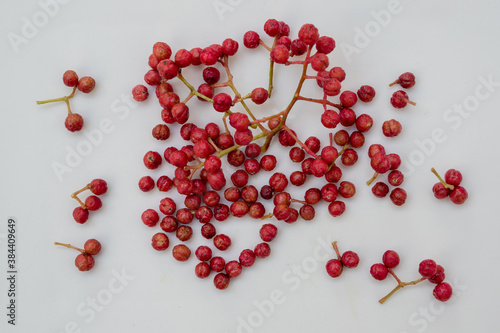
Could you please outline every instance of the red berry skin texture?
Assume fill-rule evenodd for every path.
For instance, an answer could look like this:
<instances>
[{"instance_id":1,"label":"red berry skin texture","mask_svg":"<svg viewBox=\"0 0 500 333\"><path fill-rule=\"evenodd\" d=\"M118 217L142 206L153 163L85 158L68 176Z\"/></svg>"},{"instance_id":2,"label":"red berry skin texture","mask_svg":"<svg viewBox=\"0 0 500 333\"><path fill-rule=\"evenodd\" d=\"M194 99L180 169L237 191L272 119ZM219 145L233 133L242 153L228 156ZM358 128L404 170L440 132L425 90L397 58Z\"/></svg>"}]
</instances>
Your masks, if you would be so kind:
<instances>
[{"instance_id":1,"label":"red berry skin texture","mask_svg":"<svg viewBox=\"0 0 500 333\"><path fill-rule=\"evenodd\" d=\"M449 169L445 174L444 179L447 184L455 186L459 186L462 181L462 175L458 170L454 169Z\"/></svg>"},{"instance_id":2,"label":"red berry skin texture","mask_svg":"<svg viewBox=\"0 0 500 333\"><path fill-rule=\"evenodd\" d=\"M205 262L199 262L195 267L195 275L199 278L205 278L209 276L211 271L211 269L209 264Z\"/></svg>"},{"instance_id":3,"label":"red berry skin texture","mask_svg":"<svg viewBox=\"0 0 500 333\"><path fill-rule=\"evenodd\" d=\"M242 267L249 267L253 265L255 261L256 257L254 251L253 251L249 249L246 249L242 251L239 257L239 261Z\"/></svg>"},{"instance_id":4,"label":"red berry skin texture","mask_svg":"<svg viewBox=\"0 0 500 333\"><path fill-rule=\"evenodd\" d=\"M231 240L228 236L223 234L218 234L220 235L215 236L213 240L214 246L218 249L222 251L223 251L227 250L230 246L231 244Z\"/></svg>"},{"instance_id":5,"label":"red berry skin texture","mask_svg":"<svg viewBox=\"0 0 500 333\"><path fill-rule=\"evenodd\" d=\"M373 278L380 281L385 279L387 277L388 273L388 269L384 264L380 263L375 263L377 264L372 265L370 269L370 274L371 274Z\"/></svg>"},{"instance_id":6,"label":"red berry skin texture","mask_svg":"<svg viewBox=\"0 0 500 333\"><path fill-rule=\"evenodd\" d=\"M343 266L341 261L337 259L330 259L326 264L326 270L329 276L333 278L339 277L341 274L343 270Z\"/></svg>"},{"instance_id":7,"label":"red berry skin texture","mask_svg":"<svg viewBox=\"0 0 500 333\"><path fill-rule=\"evenodd\" d=\"M468 193L465 188L461 186L457 186L450 194L450 200L455 204L460 205L464 203L467 199L468 197Z\"/></svg>"},{"instance_id":8,"label":"red berry skin texture","mask_svg":"<svg viewBox=\"0 0 500 333\"><path fill-rule=\"evenodd\" d=\"M63 75L63 82L66 86L71 87L75 87L78 83L78 76L75 71L71 70L67 70Z\"/></svg>"},{"instance_id":9,"label":"red berry skin texture","mask_svg":"<svg viewBox=\"0 0 500 333\"><path fill-rule=\"evenodd\" d=\"M163 233L158 233L152 236L152 246L155 250L160 251L166 250L168 248L169 244L169 240L167 235Z\"/></svg>"},{"instance_id":10,"label":"red berry skin texture","mask_svg":"<svg viewBox=\"0 0 500 333\"><path fill-rule=\"evenodd\" d=\"M422 261L419 265L419 269L418 270L419 272L422 276L423 277L428 279L433 277L437 272L437 265L435 261L431 259L427 259Z\"/></svg>"},{"instance_id":11,"label":"red berry skin texture","mask_svg":"<svg viewBox=\"0 0 500 333\"><path fill-rule=\"evenodd\" d=\"M372 188L372 192L376 197L381 198L385 197L389 192L389 189L388 185L382 182L377 182Z\"/></svg>"},{"instance_id":12,"label":"red berry skin texture","mask_svg":"<svg viewBox=\"0 0 500 333\"><path fill-rule=\"evenodd\" d=\"M242 265L237 261L233 260L226 263L225 271L229 278L234 278L240 275L242 271Z\"/></svg>"},{"instance_id":13,"label":"red berry skin texture","mask_svg":"<svg viewBox=\"0 0 500 333\"><path fill-rule=\"evenodd\" d=\"M145 101L148 98L149 94L147 87L143 85L137 85L132 89L132 93L133 99L139 102Z\"/></svg>"},{"instance_id":14,"label":"red berry skin texture","mask_svg":"<svg viewBox=\"0 0 500 333\"><path fill-rule=\"evenodd\" d=\"M191 254L191 252L189 248L186 245L182 244L177 244L172 250L172 254L175 259L179 261L187 261L189 258Z\"/></svg>"},{"instance_id":15,"label":"red berry skin texture","mask_svg":"<svg viewBox=\"0 0 500 333\"><path fill-rule=\"evenodd\" d=\"M83 118L80 114L74 113L68 115L65 119L65 127L71 132L75 132L79 131L83 128L84 122Z\"/></svg>"},{"instance_id":16,"label":"red berry skin texture","mask_svg":"<svg viewBox=\"0 0 500 333\"><path fill-rule=\"evenodd\" d=\"M150 191L155 187L155 183L152 177L149 176L145 176L140 178L138 185L141 191L146 192Z\"/></svg>"},{"instance_id":17,"label":"red berry skin texture","mask_svg":"<svg viewBox=\"0 0 500 333\"><path fill-rule=\"evenodd\" d=\"M96 195L101 195L107 192L107 188L108 189L106 181L105 181L101 179L95 179L91 181L89 185L89 188L92 193Z\"/></svg>"},{"instance_id":18,"label":"red berry skin texture","mask_svg":"<svg viewBox=\"0 0 500 333\"><path fill-rule=\"evenodd\" d=\"M257 258L265 258L269 256L271 252L271 249L268 243L260 243L259 245L258 243L254 249L254 252Z\"/></svg>"},{"instance_id":19,"label":"red berry skin texture","mask_svg":"<svg viewBox=\"0 0 500 333\"><path fill-rule=\"evenodd\" d=\"M276 226L272 224L264 224L261 228L259 233L262 240L266 242L270 242L271 241L276 237L278 230Z\"/></svg>"},{"instance_id":20,"label":"red berry skin texture","mask_svg":"<svg viewBox=\"0 0 500 333\"><path fill-rule=\"evenodd\" d=\"M352 251L347 251L343 253L341 259L343 265L349 268L354 268L358 266L359 262L359 258L358 254Z\"/></svg>"},{"instance_id":21,"label":"red berry skin texture","mask_svg":"<svg viewBox=\"0 0 500 333\"><path fill-rule=\"evenodd\" d=\"M157 212L154 210L152 209L148 209L142 213L141 218L144 224L149 227L155 227L159 220L159 216Z\"/></svg>"},{"instance_id":22,"label":"red berry skin texture","mask_svg":"<svg viewBox=\"0 0 500 333\"><path fill-rule=\"evenodd\" d=\"M337 217L343 214L345 210L345 203L341 201L334 201L329 204L328 209L329 213L334 217Z\"/></svg>"},{"instance_id":23,"label":"red berry skin texture","mask_svg":"<svg viewBox=\"0 0 500 333\"><path fill-rule=\"evenodd\" d=\"M399 265L400 259L398 253L392 250L387 250L383 255L382 260L384 265L388 268L394 268Z\"/></svg>"},{"instance_id":24,"label":"red berry skin texture","mask_svg":"<svg viewBox=\"0 0 500 333\"><path fill-rule=\"evenodd\" d=\"M214 278L213 282L215 287L220 290L223 290L228 288L230 281L230 279L228 275L224 273L218 273Z\"/></svg>"},{"instance_id":25,"label":"red berry skin texture","mask_svg":"<svg viewBox=\"0 0 500 333\"><path fill-rule=\"evenodd\" d=\"M75 208L73 212L73 217L76 222L81 224L85 223L88 219L89 215L89 213L88 209L85 209L80 206L79 206Z\"/></svg>"},{"instance_id":26,"label":"red berry skin texture","mask_svg":"<svg viewBox=\"0 0 500 333\"><path fill-rule=\"evenodd\" d=\"M382 126L382 130L384 135L387 137L394 137L400 134L402 130L402 126L397 120L391 119L392 120L385 121Z\"/></svg>"},{"instance_id":27,"label":"red berry skin texture","mask_svg":"<svg viewBox=\"0 0 500 333\"><path fill-rule=\"evenodd\" d=\"M375 92L374 88L368 85L362 85L357 92L357 94L360 100L364 102L371 102L375 96Z\"/></svg>"},{"instance_id":28,"label":"red berry skin texture","mask_svg":"<svg viewBox=\"0 0 500 333\"><path fill-rule=\"evenodd\" d=\"M84 245L84 249L85 253L89 254L94 255L98 254L101 250L101 246L100 242L95 239L90 239L86 241Z\"/></svg>"},{"instance_id":29,"label":"red berry skin texture","mask_svg":"<svg viewBox=\"0 0 500 333\"><path fill-rule=\"evenodd\" d=\"M102 206L102 202L97 196L91 195L85 199L85 205L89 211L95 211L101 208Z\"/></svg>"},{"instance_id":30,"label":"red berry skin texture","mask_svg":"<svg viewBox=\"0 0 500 333\"><path fill-rule=\"evenodd\" d=\"M430 283L438 284L444 281L445 277L445 273L444 269L441 265L437 265L437 271L435 275L428 279Z\"/></svg>"},{"instance_id":31,"label":"red berry skin texture","mask_svg":"<svg viewBox=\"0 0 500 333\"><path fill-rule=\"evenodd\" d=\"M435 287L433 291L433 294L436 299L443 302L448 300L451 298L452 294L452 288L450 284L446 282L442 282Z\"/></svg>"},{"instance_id":32,"label":"red berry skin texture","mask_svg":"<svg viewBox=\"0 0 500 333\"><path fill-rule=\"evenodd\" d=\"M75 259L75 266L81 271L88 271L94 267L95 261L92 255L88 254L79 254Z\"/></svg>"},{"instance_id":33,"label":"red berry skin texture","mask_svg":"<svg viewBox=\"0 0 500 333\"><path fill-rule=\"evenodd\" d=\"M92 77L86 76L84 77L82 77L78 82L77 89L84 93L89 93L94 89L95 85L95 81Z\"/></svg>"},{"instance_id":34,"label":"red berry skin texture","mask_svg":"<svg viewBox=\"0 0 500 333\"><path fill-rule=\"evenodd\" d=\"M407 198L407 196L406 191L401 188L397 187L399 188L395 188L391 191L390 196L391 201L397 206L402 206L405 202Z\"/></svg>"}]
</instances>

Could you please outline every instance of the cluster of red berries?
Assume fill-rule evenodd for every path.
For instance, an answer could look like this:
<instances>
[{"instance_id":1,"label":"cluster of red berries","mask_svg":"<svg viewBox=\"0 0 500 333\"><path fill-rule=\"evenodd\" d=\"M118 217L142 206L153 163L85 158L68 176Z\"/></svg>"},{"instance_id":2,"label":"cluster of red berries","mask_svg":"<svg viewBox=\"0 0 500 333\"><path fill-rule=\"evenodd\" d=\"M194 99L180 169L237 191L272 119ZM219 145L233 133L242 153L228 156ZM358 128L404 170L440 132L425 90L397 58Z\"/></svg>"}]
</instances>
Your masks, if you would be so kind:
<instances>
[{"instance_id":1,"label":"cluster of red berries","mask_svg":"<svg viewBox=\"0 0 500 333\"><path fill-rule=\"evenodd\" d=\"M209 277L210 272L215 271L214 284L219 289L226 288L231 278L238 276L244 267L250 267L256 258L268 257L270 251L269 242L277 235L277 225L264 223L260 232L263 243L257 244L255 248L243 250L238 259L227 261L218 255L212 257L212 251L225 251L231 244L231 237L216 231L216 224L232 216L240 218L246 216L262 220L273 217L286 223L293 223L301 219L308 221L315 217L315 205L327 204L329 213L334 217L342 215L346 208L345 200L355 195L357 189L353 183L342 179L342 167L350 167L358 161L357 149L364 145L366 132L373 128L373 118L367 114L356 114L353 108L359 100L367 104L375 98L375 89L365 84L357 90L341 90L346 74L341 67L330 67L328 55L336 47L333 38L321 35L313 24L302 25L295 40L291 38L289 25L271 18L264 25L264 32L273 39L271 47L254 31L245 32L242 44L249 49L267 49L270 57L269 87L258 87L246 94L240 93L234 83L229 64L231 59L239 50L239 43L231 38L204 48L181 49L174 53L169 45L163 42L154 43L148 62L149 68L144 77L146 84L153 87L161 109L160 115L163 122L152 129L152 137L158 140L168 140L174 127L186 143L178 147L167 146L163 152L149 151L142 157L145 168L162 173L156 180L147 175L140 178L138 184L140 191L152 191L155 187L161 192L167 192L174 188L177 193L164 197L142 213L142 222L150 228L159 225L162 230L152 236L152 247L157 250L168 250L172 239L166 234L173 233L180 242L171 248L174 259L185 261L191 257L191 249L184 243L192 238L195 228L191 221L198 219L201 236L212 241L214 245L200 245L194 253L200 262L195 266L195 274L201 278ZM286 107L275 114L261 118L256 118L251 109L265 103L272 96L274 67L280 64L286 66L301 66L302 72L297 87ZM289 114L297 102L314 103L322 111L318 118L324 127L330 130L342 126L343 128L329 134L329 144L323 145L318 137L312 136L304 140L287 124ZM388 182L395 187L390 196L395 205L402 205L406 199L406 192L399 187L405 177L398 169L402 161L397 154L386 154L383 145L372 145L369 155L376 174L389 173ZM195 105L187 106L194 97L221 114L223 127L215 123L195 124L188 121ZM267 151L276 136L281 146L289 148L289 158L299 166L289 174L276 171L277 157ZM303 199L291 196L291 185L300 188L309 178L324 179L325 185L305 189ZM311 81L321 88L321 98L304 97L302 88L306 81ZM149 96L148 86L140 84L131 89L135 101L145 101ZM385 136L397 136L401 130L399 122L392 120L383 125ZM250 183L252 175L269 173L267 184L258 188ZM197 69L201 72L199 84L191 84L184 75L185 71ZM181 99L173 79L190 91ZM340 258L341 267L354 267L355 255L344 261ZM164 161L175 170L167 175L161 168ZM266 212L266 207L260 199L272 201L272 211ZM384 197L390 190L379 189L379 184L375 195ZM222 168L225 162L236 169ZM399 84L410 87L402 78ZM237 106L245 111L236 111Z\"/></svg>"},{"instance_id":2,"label":"cluster of red berries","mask_svg":"<svg viewBox=\"0 0 500 333\"><path fill-rule=\"evenodd\" d=\"M410 101L408 96L406 92L402 90L397 90L399 91L394 92L390 100L390 102L394 108L404 108L407 104L416 105L416 103ZM391 83L389 86L394 86L392 85L398 84L402 87L406 89L413 87L415 84L415 77L413 73L407 72L400 75L398 79Z\"/></svg>"},{"instance_id":3,"label":"cluster of red berries","mask_svg":"<svg viewBox=\"0 0 500 333\"><path fill-rule=\"evenodd\" d=\"M391 191L389 187L385 182L378 181L372 188L372 192L376 197L381 198L385 197L390 191L390 199L395 205L400 206L404 204L407 198L407 194L405 190L400 187L404 180L404 176L401 171L397 170L401 164L401 159L399 155L394 153L386 154L384 146L380 144L374 144L369 147L368 154L371 160L371 166L375 172L372 178L366 182L369 186L380 174L384 174L388 172L387 182L394 187Z\"/></svg>"},{"instance_id":4,"label":"cluster of red berries","mask_svg":"<svg viewBox=\"0 0 500 333\"><path fill-rule=\"evenodd\" d=\"M370 273L374 279L381 281L385 279L390 273L394 278L398 284L391 292L378 301L382 304L397 291L402 288L409 285L414 285L426 280L436 285L433 290L433 294L436 299L440 301L446 301L450 299L452 295L452 288L450 284L446 282L444 282L445 276L444 268L431 259L427 259L420 262L418 270L422 278L409 282L402 282L394 272L393 269L398 266L400 262L400 258L397 252L392 250L387 250L382 257L382 263L373 264L370 269Z\"/></svg>"},{"instance_id":5,"label":"cluster of red berries","mask_svg":"<svg viewBox=\"0 0 500 333\"><path fill-rule=\"evenodd\" d=\"M78 201L80 205L73 210L73 217L76 222L81 224L85 223L88 219L89 215L89 211L96 211L102 207L102 202L98 196L106 193L107 189L107 184L105 180L99 179L95 179L81 189L73 193L71 197ZM78 194L87 190L89 190L94 194L87 197L84 202L78 198Z\"/></svg>"},{"instance_id":6,"label":"cluster of red berries","mask_svg":"<svg viewBox=\"0 0 500 333\"><path fill-rule=\"evenodd\" d=\"M73 246L69 244L67 244L56 242L53 244L63 246L74 249L80 252L75 259L75 266L81 271L88 271L94 267L95 261L93 256L98 254L101 250L101 246L100 242L95 239L88 239L84 244L84 248L82 249Z\"/></svg>"},{"instance_id":7,"label":"cluster of red berries","mask_svg":"<svg viewBox=\"0 0 500 333\"><path fill-rule=\"evenodd\" d=\"M346 251L341 255L337 245L336 240L332 245L337 256L337 258L331 259L326 263L326 270L329 276L334 278L339 277L342 273L344 267L350 268L354 268L358 266L359 262L359 258L358 254L352 251Z\"/></svg>"},{"instance_id":8,"label":"cluster of red berries","mask_svg":"<svg viewBox=\"0 0 500 333\"><path fill-rule=\"evenodd\" d=\"M58 98L41 101L37 101L37 104L43 104L55 102L65 102L67 106L68 114L65 120L65 126L69 131L74 132L79 131L83 128L84 122L83 118L80 114L72 112L70 106L69 100L74 97L77 89L84 93L90 93L94 89L95 85L95 81L92 77L88 76L83 77L79 79L76 72L72 70L67 70L63 75L63 82L67 87L72 87L73 89L70 95Z\"/></svg>"},{"instance_id":9,"label":"cluster of red berries","mask_svg":"<svg viewBox=\"0 0 500 333\"><path fill-rule=\"evenodd\" d=\"M444 180L437 172L433 167L431 171L437 176L440 181L433 186L432 190L435 197L439 199L443 199L449 197L452 202L459 205L464 203L468 197L468 193L464 187L460 186L463 178L461 172L455 169L449 169L445 174Z\"/></svg>"}]
</instances>

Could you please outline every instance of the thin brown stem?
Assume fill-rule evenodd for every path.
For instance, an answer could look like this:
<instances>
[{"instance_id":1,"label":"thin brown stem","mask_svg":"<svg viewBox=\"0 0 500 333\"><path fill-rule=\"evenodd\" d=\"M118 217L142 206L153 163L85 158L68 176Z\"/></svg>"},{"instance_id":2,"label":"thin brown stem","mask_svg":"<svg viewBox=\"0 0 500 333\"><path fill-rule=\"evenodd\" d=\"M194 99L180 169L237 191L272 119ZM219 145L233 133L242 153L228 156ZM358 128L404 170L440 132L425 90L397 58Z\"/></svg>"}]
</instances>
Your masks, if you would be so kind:
<instances>
[{"instance_id":1,"label":"thin brown stem","mask_svg":"<svg viewBox=\"0 0 500 333\"><path fill-rule=\"evenodd\" d=\"M37 104L45 104L55 102L64 101L66 102L74 96L77 88L77 86L76 85L73 89L72 93L70 95L61 97L59 98L52 99L39 101L36 101Z\"/></svg>"},{"instance_id":2,"label":"thin brown stem","mask_svg":"<svg viewBox=\"0 0 500 333\"><path fill-rule=\"evenodd\" d=\"M54 245L64 246L65 247L77 250L78 251L79 251L84 254L85 252L85 250L75 247L69 244L62 243L56 242L54 242Z\"/></svg>"},{"instance_id":3,"label":"thin brown stem","mask_svg":"<svg viewBox=\"0 0 500 333\"><path fill-rule=\"evenodd\" d=\"M337 256L338 260L341 260L342 256L341 258L340 252L337 245L337 241L334 241L332 244L334 250Z\"/></svg>"},{"instance_id":4,"label":"thin brown stem","mask_svg":"<svg viewBox=\"0 0 500 333\"><path fill-rule=\"evenodd\" d=\"M301 100L316 103L324 105L327 105L332 106L340 110L344 109L342 108L344 107L340 104L334 103L327 100L326 98L320 99L307 98L307 97L300 96L296 99Z\"/></svg>"},{"instance_id":5,"label":"thin brown stem","mask_svg":"<svg viewBox=\"0 0 500 333\"><path fill-rule=\"evenodd\" d=\"M298 139L296 135L293 132L293 131L288 128L289 127L285 125L284 124L282 128L290 134L294 139L307 153L315 158L318 158L318 155L311 151L309 147L308 147Z\"/></svg>"},{"instance_id":6,"label":"thin brown stem","mask_svg":"<svg viewBox=\"0 0 500 333\"><path fill-rule=\"evenodd\" d=\"M386 295L386 296L379 300L379 303L382 304L396 292L400 289L406 286L411 285L415 285L421 282L426 280L426 278L421 278L416 280L408 282L402 282L400 281L397 286Z\"/></svg>"},{"instance_id":7,"label":"thin brown stem","mask_svg":"<svg viewBox=\"0 0 500 333\"><path fill-rule=\"evenodd\" d=\"M434 173L439 180L444 186L446 188L452 191L456 188L454 186L447 183L445 181L439 174L435 169L436 168L431 168L431 172Z\"/></svg>"},{"instance_id":8,"label":"thin brown stem","mask_svg":"<svg viewBox=\"0 0 500 333\"><path fill-rule=\"evenodd\" d=\"M368 185L369 185L378 177L379 173L377 172L375 172L373 176L365 183Z\"/></svg>"}]
</instances>

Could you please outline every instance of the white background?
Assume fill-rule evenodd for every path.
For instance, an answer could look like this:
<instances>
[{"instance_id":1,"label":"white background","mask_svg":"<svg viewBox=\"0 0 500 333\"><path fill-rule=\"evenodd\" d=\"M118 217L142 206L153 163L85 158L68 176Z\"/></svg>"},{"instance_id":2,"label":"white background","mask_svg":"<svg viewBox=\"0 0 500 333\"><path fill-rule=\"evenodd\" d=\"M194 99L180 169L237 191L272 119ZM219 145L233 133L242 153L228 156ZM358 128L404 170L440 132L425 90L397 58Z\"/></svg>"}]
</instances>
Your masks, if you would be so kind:
<instances>
[{"instance_id":1,"label":"white background","mask_svg":"<svg viewBox=\"0 0 500 333\"><path fill-rule=\"evenodd\" d=\"M490 1L400 1L388 16L388 1L188 1L71 1L50 8L52 16L44 15L42 6L34 0L18 2L2 2L0 52L2 110L0 114L1 169L0 188L0 269L6 273L6 238L8 217L17 219L18 284L16 327L7 324L7 280L0 278L0 331L4 332L176 332L216 333L233 332L487 332L499 326L499 302L498 196L498 134L500 94L498 2ZM235 83L243 93L267 84L268 61L264 49L248 50L241 45L245 30L261 31L268 17L288 22L294 37L303 23L314 23L321 33L335 38L338 47L330 56L330 64L343 67L348 75L342 88L355 90L364 83L374 86L378 93L373 103L355 105L355 112L371 114L375 121L356 165L343 174L357 186L357 196L348 200L346 214L334 220L323 205L318 206L316 220L288 225L275 221L280 230L268 259L258 261L221 292L214 288L210 278L202 281L194 276L195 257L184 263L176 262L169 253L176 240L172 234L170 249L156 253L150 246L150 237L161 229L144 227L139 217L145 208L155 208L163 195L155 191L144 194L136 188L139 177L173 172L167 165L152 173L145 168L141 159L147 150L162 150L168 145L181 145L177 126L171 126L173 136L167 143L154 140L149 131L162 120L156 98L130 106L122 101L134 85L142 82L153 43L165 40L174 50L218 43L229 37L240 42L240 52L233 58ZM393 279L374 281L368 271L386 249L398 250L402 260L396 271L404 281L418 278L418 262L431 257L446 268L447 279L455 288L455 297L447 303L439 303L432 297L432 285L425 283L399 291L384 306L376 302L396 285ZM366 151L368 144L382 142L390 152L399 153L405 161L407 177L403 185L409 196L405 206L396 207L387 199L376 199L364 183L372 174ZM90 95L77 94L71 102L74 111L84 115L86 131L71 133L64 128L65 104L37 106L34 101L69 94L70 90L62 84L61 75L67 69L96 78L96 88ZM95 178L107 179L110 191L102 196L103 208L92 214L84 226L73 222L71 214L77 203L69 195ZM433 166L443 173L451 167L462 171L470 199L462 206L434 199L431 189L436 180L429 170ZM233 218L215 227L233 238L233 245L225 256L230 259L258 242L259 221ZM259 116L271 115L287 105L298 79L298 68L276 67L275 98L254 111ZM303 140L314 134L328 144L328 132L318 123L322 106L297 103L289 124ZM87 238L98 238L104 246L93 270L83 273L74 268L75 251L53 245L54 240L81 246ZM359 266L335 280L327 276L323 264L334 254L327 244L336 239L342 251L354 250L362 257ZM414 72L418 84L407 92L418 106L395 110L388 101L395 88L387 85L405 70ZM54 162L66 164L67 152L89 144L86 134L94 133L99 140L90 146L92 150L58 179L53 169ZM221 123L208 105L192 101L190 121L203 125L211 119ZM397 118L403 125L402 135L392 139L383 138L380 128L383 120ZM274 142L270 150L280 158L279 168L290 174L292 165L286 161L288 151ZM306 188L320 184L312 179L302 187L290 190L299 200ZM111 130L99 137L96 133L103 118L111 122ZM317 99L322 93L310 81L304 93ZM254 184L263 185L270 175L262 173L253 178ZM198 233L188 244L193 250L204 241ZM26 40L15 48L8 38L14 34ZM430 141L434 130L442 131L441 142ZM199 85L201 78L195 69L188 76ZM24 27L40 18L35 32ZM452 110L455 105L465 110L462 116ZM124 274L129 278L120 283L115 274ZM483 80L495 82L489 91ZM90 306L91 299L97 299L95 309Z\"/></svg>"}]
</instances>

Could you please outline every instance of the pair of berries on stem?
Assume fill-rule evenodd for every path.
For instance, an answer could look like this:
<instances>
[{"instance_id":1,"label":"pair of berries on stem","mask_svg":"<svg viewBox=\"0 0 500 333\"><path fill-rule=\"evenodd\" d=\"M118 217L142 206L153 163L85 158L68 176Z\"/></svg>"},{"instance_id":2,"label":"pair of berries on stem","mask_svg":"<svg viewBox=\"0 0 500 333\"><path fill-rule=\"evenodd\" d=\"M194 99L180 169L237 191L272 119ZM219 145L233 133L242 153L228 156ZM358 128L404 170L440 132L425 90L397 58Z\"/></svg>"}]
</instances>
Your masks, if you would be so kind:
<instances>
[{"instance_id":1,"label":"pair of berries on stem","mask_svg":"<svg viewBox=\"0 0 500 333\"><path fill-rule=\"evenodd\" d=\"M99 254L101 250L101 246L100 242L95 239L88 239L84 244L83 249L68 244L56 242L55 241L54 245L62 246L76 250L80 252L75 259L75 266L81 271L88 271L94 267L95 261L93 256Z\"/></svg>"},{"instance_id":2,"label":"pair of berries on stem","mask_svg":"<svg viewBox=\"0 0 500 333\"><path fill-rule=\"evenodd\" d=\"M105 180L99 179L95 179L81 189L71 194L71 197L78 201L80 205L74 209L73 213L73 217L76 222L81 224L85 223L88 219L89 215L89 211L96 211L102 207L102 202L98 196L103 194L107 192L107 184ZM77 195L87 190L89 190L94 194L87 197L84 202Z\"/></svg>"},{"instance_id":3,"label":"pair of berries on stem","mask_svg":"<svg viewBox=\"0 0 500 333\"><path fill-rule=\"evenodd\" d=\"M67 70L63 75L63 82L67 87L72 87L73 89L70 95L58 98L40 101L35 102L38 104L44 104L56 102L63 102L67 105L68 113L67 117L65 119L65 126L70 132L74 132L79 131L83 128L84 122L83 118L80 114L72 112L70 105L70 99L73 98L77 90L78 90L84 93L90 93L94 89L95 85L95 81L92 77L88 76L83 77L79 79L77 73L72 70Z\"/></svg>"},{"instance_id":4,"label":"pair of berries on stem","mask_svg":"<svg viewBox=\"0 0 500 333\"><path fill-rule=\"evenodd\" d=\"M400 289L410 285L415 285L427 280L436 285L433 290L433 296L438 300L443 302L449 300L452 295L452 288L450 284L444 281L445 277L444 268L431 259L426 259L420 262L418 270L421 276L420 278L409 282L402 282L393 270L400 262L400 258L397 252L392 250L387 250L382 257L382 263L373 264L370 268L370 273L374 279L380 281L384 280L389 274L393 276L397 283L397 286L378 302L382 304Z\"/></svg>"}]
</instances>

